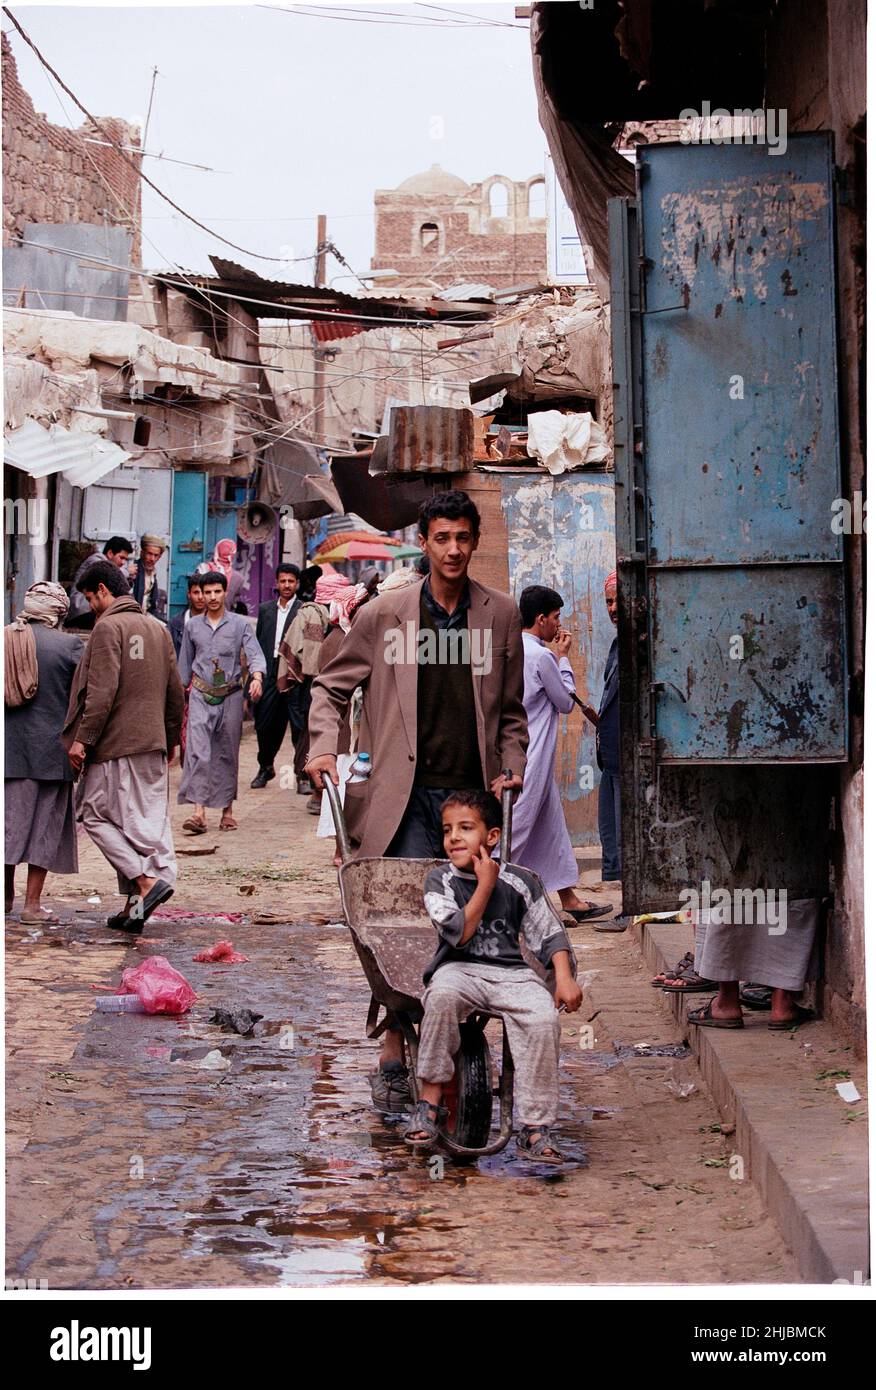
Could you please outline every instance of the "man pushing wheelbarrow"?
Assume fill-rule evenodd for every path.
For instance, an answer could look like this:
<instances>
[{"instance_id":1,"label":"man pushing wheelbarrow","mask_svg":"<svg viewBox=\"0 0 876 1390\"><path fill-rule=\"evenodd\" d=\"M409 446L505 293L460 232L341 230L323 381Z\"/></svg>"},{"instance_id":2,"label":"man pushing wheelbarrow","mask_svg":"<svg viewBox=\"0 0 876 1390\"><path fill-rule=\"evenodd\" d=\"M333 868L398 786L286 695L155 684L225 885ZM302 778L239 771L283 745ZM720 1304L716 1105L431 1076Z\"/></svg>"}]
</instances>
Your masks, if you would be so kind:
<instances>
[{"instance_id":1,"label":"man pushing wheelbarrow","mask_svg":"<svg viewBox=\"0 0 876 1390\"><path fill-rule=\"evenodd\" d=\"M337 786L336 754L340 724L357 685L365 691L358 747L370 754L372 776L346 785L344 812L355 857L440 859L444 854L441 809L450 793L474 787L501 795L503 787L521 789L528 739L523 703L523 652L519 611L512 597L468 579L468 567L479 542L480 518L474 502L461 490L434 494L419 509L419 541L430 567L427 577L391 590L363 607L337 654L314 681L309 723L310 757L306 771L320 787L324 775ZM374 1105L384 1114L404 1114L414 1096L404 1064L403 1032L396 1018L390 1017L385 1030L380 1066L371 1080Z\"/></svg>"}]
</instances>

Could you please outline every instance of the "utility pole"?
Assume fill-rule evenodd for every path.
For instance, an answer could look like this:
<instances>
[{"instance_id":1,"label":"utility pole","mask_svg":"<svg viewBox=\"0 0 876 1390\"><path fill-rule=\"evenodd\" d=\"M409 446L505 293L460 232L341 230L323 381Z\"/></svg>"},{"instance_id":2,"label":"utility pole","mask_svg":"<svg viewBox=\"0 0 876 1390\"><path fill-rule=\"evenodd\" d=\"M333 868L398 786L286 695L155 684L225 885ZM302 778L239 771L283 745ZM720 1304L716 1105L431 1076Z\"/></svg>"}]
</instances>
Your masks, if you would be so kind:
<instances>
[{"instance_id":1,"label":"utility pole","mask_svg":"<svg viewBox=\"0 0 876 1390\"><path fill-rule=\"evenodd\" d=\"M325 367L322 347L316 335L315 322L312 322L311 330L314 361L314 431L318 442L324 438L325 383ZM326 253L327 219L325 214L319 214L317 221L317 241L314 280L315 287L324 287L326 271Z\"/></svg>"}]
</instances>

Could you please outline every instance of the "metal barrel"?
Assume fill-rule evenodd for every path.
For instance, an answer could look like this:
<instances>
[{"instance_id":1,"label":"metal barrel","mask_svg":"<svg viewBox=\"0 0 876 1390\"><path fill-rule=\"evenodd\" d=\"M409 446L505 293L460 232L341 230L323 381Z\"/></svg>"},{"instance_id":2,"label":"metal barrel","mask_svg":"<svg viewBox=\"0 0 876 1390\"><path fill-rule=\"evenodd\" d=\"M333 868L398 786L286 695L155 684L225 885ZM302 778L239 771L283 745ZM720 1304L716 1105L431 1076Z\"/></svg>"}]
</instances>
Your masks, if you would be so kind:
<instances>
[{"instance_id":1,"label":"metal barrel","mask_svg":"<svg viewBox=\"0 0 876 1390\"><path fill-rule=\"evenodd\" d=\"M332 781L328 773L323 773L322 777L323 787L328 797L340 854L343 862L347 862L351 857L352 852L338 789Z\"/></svg>"},{"instance_id":2,"label":"metal barrel","mask_svg":"<svg viewBox=\"0 0 876 1390\"><path fill-rule=\"evenodd\" d=\"M505 863L510 862L511 856L512 824L513 791L511 787L505 786L502 791L502 823L500 845L500 862ZM513 775L510 769L503 769L503 776L509 780Z\"/></svg>"}]
</instances>

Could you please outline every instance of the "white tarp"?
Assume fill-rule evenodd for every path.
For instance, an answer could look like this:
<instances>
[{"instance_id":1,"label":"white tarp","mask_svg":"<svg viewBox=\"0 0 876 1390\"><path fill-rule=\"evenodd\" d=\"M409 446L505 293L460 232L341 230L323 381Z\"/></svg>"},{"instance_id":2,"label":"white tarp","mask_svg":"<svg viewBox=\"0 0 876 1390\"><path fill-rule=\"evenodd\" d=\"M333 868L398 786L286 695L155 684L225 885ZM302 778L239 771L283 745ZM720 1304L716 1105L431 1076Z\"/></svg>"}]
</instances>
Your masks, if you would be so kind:
<instances>
[{"instance_id":1,"label":"white tarp","mask_svg":"<svg viewBox=\"0 0 876 1390\"><path fill-rule=\"evenodd\" d=\"M21 427L5 435L4 461L37 479L60 472L71 485L85 488L133 457L117 445L94 433L67 430L56 424L47 429L33 420L27 420Z\"/></svg>"},{"instance_id":2,"label":"white tarp","mask_svg":"<svg viewBox=\"0 0 876 1390\"><path fill-rule=\"evenodd\" d=\"M215 395L222 386L238 385L245 380L240 366L217 359L203 349L175 343L132 322L87 319L62 311L54 312L5 308L4 313L4 344L7 352L15 352L47 362L56 373L89 367L94 360L126 368L133 379L141 383L161 382L187 386L194 394Z\"/></svg>"},{"instance_id":3,"label":"white tarp","mask_svg":"<svg viewBox=\"0 0 876 1390\"><path fill-rule=\"evenodd\" d=\"M552 475L558 475L580 466L607 463L611 457L611 451L602 428L589 412L569 414L556 410L549 410L531 414L527 417L529 453L545 466Z\"/></svg>"}]
</instances>

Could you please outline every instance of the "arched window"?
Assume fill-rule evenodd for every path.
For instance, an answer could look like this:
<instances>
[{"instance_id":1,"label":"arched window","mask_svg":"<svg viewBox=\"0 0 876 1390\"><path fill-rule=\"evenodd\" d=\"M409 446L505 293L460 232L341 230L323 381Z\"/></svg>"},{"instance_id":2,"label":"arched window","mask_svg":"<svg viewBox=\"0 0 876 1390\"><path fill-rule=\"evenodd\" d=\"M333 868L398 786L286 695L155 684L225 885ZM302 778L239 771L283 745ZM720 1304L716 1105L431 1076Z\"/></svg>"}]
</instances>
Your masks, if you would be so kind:
<instances>
[{"instance_id":1,"label":"arched window","mask_svg":"<svg viewBox=\"0 0 876 1390\"><path fill-rule=\"evenodd\" d=\"M437 252L439 240L439 229L437 224L433 222L426 222L421 225L420 230L420 247L422 251L431 252Z\"/></svg>"},{"instance_id":2,"label":"arched window","mask_svg":"<svg viewBox=\"0 0 876 1390\"><path fill-rule=\"evenodd\" d=\"M530 184L528 192L528 207L527 214L530 219L544 219L546 215L546 205L545 182L540 179Z\"/></svg>"},{"instance_id":3,"label":"arched window","mask_svg":"<svg viewBox=\"0 0 876 1390\"><path fill-rule=\"evenodd\" d=\"M508 188L502 182L495 182L490 186L489 195L490 218L508 218Z\"/></svg>"}]
</instances>

